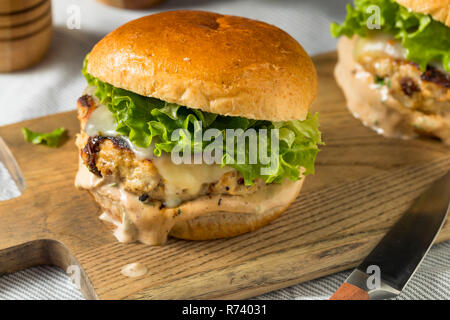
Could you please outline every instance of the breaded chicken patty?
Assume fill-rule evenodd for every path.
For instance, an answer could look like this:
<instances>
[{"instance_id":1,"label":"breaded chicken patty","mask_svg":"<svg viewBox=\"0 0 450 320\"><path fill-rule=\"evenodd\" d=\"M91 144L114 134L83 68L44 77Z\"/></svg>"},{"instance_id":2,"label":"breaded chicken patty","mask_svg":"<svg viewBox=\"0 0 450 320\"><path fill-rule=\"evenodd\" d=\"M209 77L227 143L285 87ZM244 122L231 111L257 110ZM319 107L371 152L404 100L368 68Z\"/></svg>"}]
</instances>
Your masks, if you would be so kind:
<instances>
[{"instance_id":1,"label":"breaded chicken patty","mask_svg":"<svg viewBox=\"0 0 450 320\"><path fill-rule=\"evenodd\" d=\"M445 117L450 117L450 76L434 67L429 66L423 73L417 65L406 60L396 59L389 57L382 57L369 55L359 56L358 61L363 67L367 71L371 73L379 84L386 85L389 89L389 93L397 99L406 108L419 111L428 114L433 114Z\"/></svg>"}]
</instances>

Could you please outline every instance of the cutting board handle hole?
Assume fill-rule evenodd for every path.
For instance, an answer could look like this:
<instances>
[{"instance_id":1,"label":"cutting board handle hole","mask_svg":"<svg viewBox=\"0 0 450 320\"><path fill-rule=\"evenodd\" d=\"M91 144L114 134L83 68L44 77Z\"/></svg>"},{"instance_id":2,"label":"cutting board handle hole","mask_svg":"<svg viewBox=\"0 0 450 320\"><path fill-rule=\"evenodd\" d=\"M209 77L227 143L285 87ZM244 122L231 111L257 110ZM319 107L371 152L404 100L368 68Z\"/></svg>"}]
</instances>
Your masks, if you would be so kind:
<instances>
[{"instance_id":1,"label":"cutting board handle hole","mask_svg":"<svg viewBox=\"0 0 450 320\"><path fill-rule=\"evenodd\" d=\"M3 201L18 197L23 193L26 187L25 179L20 169L20 168L10 150L2 138L0 136L0 201Z\"/></svg>"}]
</instances>

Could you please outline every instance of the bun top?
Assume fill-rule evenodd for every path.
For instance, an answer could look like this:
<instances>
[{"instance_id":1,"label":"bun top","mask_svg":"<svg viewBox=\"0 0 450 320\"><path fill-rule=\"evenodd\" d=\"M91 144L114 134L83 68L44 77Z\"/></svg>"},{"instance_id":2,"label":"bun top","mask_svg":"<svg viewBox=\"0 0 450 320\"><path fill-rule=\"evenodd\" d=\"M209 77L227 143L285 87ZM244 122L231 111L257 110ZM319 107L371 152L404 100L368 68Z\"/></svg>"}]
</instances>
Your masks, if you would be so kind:
<instances>
[{"instance_id":1,"label":"bun top","mask_svg":"<svg viewBox=\"0 0 450 320\"><path fill-rule=\"evenodd\" d=\"M89 56L87 67L87 72L103 81L115 86L146 96L153 97L169 102L217 114L272 121L301 120L305 119L309 107L317 94L317 75L311 59L297 41L277 27L261 22L239 17L199 11L169 11L148 16L129 22L109 34L95 45Z\"/></svg>"},{"instance_id":2,"label":"bun top","mask_svg":"<svg viewBox=\"0 0 450 320\"><path fill-rule=\"evenodd\" d=\"M443 23L448 27L450 27L450 0L394 0L399 4L415 12L420 13L427 14L431 15L433 19L439 21Z\"/></svg>"}]
</instances>

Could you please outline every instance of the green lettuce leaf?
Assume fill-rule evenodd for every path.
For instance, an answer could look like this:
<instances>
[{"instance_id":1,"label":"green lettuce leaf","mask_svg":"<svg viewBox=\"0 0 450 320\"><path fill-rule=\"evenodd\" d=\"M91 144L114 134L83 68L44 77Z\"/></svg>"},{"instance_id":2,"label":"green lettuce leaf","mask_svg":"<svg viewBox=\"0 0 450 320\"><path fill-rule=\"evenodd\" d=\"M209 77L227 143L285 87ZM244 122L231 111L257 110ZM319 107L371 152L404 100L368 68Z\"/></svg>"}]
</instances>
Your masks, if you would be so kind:
<instances>
[{"instance_id":1,"label":"green lettuce leaf","mask_svg":"<svg viewBox=\"0 0 450 320\"><path fill-rule=\"evenodd\" d=\"M218 115L170 103L154 98L142 96L126 90L115 87L92 76L86 70L87 60L86 56L82 73L90 86L96 86L96 95L102 103L106 105L113 114L117 124L116 131L120 134L126 136L139 147L149 147L153 142L155 155L159 156L164 152L170 153L176 145L183 150L187 143L191 143L190 149L193 154L195 150L203 150L215 140L197 142L193 139L187 140L182 136L176 141L171 141L172 133L178 129L183 129L193 137L202 130L217 129L217 136L222 135L223 139L222 152L222 166L227 159L234 159L234 164L226 163L243 174L245 185L252 185L256 179L260 178L269 183L275 182L279 183L288 178L294 181L301 178L299 167L305 167L304 175L314 173L314 161L319 150L318 145L322 144L321 134L318 128L318 115L308 115L307 119L303 121L274 122ZM269 168L270 164L259 163L259 156L257 163L250 163L249 150L250 144L246 142L246 150L226 150L226 129L240 129L244 131L248 129L266 129L268 133L267 145L269 158L273 151L270 141L270 129L279 129L279 155L270 173L261 174L261 168ZM245 164L238 164L236 160L241 156L245 156ZM261 143L258 136L257 146Z\"/></svg>"},{"instance_id":2,"label":"green lettuce leaf","mask_svg":"<svg viewBox=\"0 0 450 320\"><path fill-rule=\"evenodd\" d=\"M335 37L343 36L351 37L356 34L362 37L366 37L370 31L367 27L367 21L373 15L373 11L368 10L370 6L377 5L380 9L380 23L381 31L391 33L395 38L400 40L407 53L407 59L418 64L423 72L431 61L441 63L446 71L450 73L450 28L438 21L434 20L428 15L413 12L398 4L393 0L355 0L354 6L347 4L347 15L345 20L342 24L332 23L330 28L331 34Z\"/></svg>"},{"instance_id":3,"label":"green lettuce leaf","mask_svg":"<svg viewBox=\"0 0 450 320\"><path fill-rule=\"evenodd\" d=\"M22 132L25 140L31 143L36 144L42 144L54 148L59 147L66 137L67 130L64 127L58 128L53 131L49 133L40 133L32 131L25 127L23 127Z\"/></svg>"}]
</instances>

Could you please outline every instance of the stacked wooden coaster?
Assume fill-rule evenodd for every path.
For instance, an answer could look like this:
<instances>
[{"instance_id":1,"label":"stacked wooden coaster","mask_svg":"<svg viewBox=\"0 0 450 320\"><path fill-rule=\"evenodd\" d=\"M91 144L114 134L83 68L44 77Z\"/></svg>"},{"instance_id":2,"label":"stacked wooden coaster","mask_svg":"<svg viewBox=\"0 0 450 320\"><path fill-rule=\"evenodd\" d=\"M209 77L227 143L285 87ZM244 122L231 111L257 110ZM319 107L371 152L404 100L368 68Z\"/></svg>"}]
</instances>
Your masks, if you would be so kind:
<instances>
[{"instance_id":1,"label":"stacked wooden coaster","mask_svg":"<svg viewBox=\"0 0 450 320\"><path fill-rule=\"evenodd\" d=\"M10 72L16 70L23 69L33 65L41 60L45 54L50 44L52 32L51 0L0 0L0 72Z\"/></svg>"},{"instance_id":2,"label":"stacked wooden coaster","mask_svg":"<svg viewBox=\"0 0 450 320\"><path fill-rule=\"evenodd\" d=\"M98 0L98 1L108 5L120 8L131 9L142 9L149 8L158 4L164 1L165 0Z\"/></svg>"}]
</instances>

